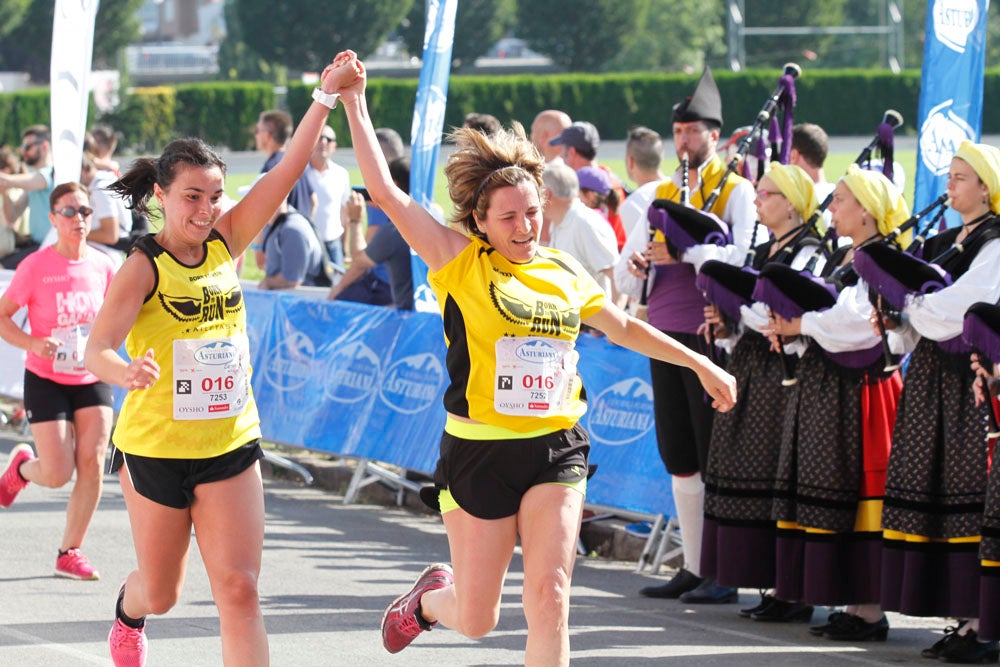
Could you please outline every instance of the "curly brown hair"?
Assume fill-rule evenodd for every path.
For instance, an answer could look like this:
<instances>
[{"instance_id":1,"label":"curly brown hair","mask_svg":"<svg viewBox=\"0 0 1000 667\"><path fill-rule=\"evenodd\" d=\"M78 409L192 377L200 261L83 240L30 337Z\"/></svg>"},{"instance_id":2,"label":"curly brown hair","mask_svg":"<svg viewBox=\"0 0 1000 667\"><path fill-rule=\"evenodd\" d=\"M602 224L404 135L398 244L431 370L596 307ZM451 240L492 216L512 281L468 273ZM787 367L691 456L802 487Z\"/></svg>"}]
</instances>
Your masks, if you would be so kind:
<instances>
[{"instance_id":1,"label":"curly brown hair","mask_svg":"<svg viewBox=\"0 0 1000 667\"><path fill-rule=\"evenodd\" d=\"M448 183L449 194L454 206L451 221L468 233L482 237L475 219L485 219L492 192L501 187L514 186L525 181L532 183L538 188L540 200L544 204L542 176L545 165L544 159L533 144L528 140L522 125L514 121L510 129L502 129L488 136L477 130L466 128L455 129L449 137L458 148L450 157L444 170Z\"/></svg>"}]
</instances>

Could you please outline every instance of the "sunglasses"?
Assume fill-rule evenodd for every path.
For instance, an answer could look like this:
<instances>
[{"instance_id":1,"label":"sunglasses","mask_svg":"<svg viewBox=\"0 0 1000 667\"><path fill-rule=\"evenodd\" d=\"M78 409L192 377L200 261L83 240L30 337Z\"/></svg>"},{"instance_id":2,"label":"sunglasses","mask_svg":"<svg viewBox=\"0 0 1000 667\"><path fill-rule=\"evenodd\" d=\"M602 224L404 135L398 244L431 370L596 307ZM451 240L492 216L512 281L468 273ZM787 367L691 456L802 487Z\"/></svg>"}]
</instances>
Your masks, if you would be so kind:
<instances>
[{"instance_id":1,"label":"sunglasses","mask_svg":"<svg viewBox=\"0 0 1000 667\"><path fill-rule=\"evenodd\" d=\"M772 196L785 197L782 193L778 191L762 190L758 190L756 194L757 198L761 201L765 201Z\"/></svg>"},{"instance_id":2,"label":"sunglasses","mask_svg":"<svg viewBox=\"0 0 1000 667\"><path fill-rule=\"evenodd\" d=\"M34 147L44 142L41 140L37 140L32 142L23 144L21 145L19 150L24 153Z\"/></svg>"},{"instance_id":3,"label":"sunglasses","mask_svg":"<svg viewBox=\"0 0 1000 667\"><path fill-rule=\"evenodd\" d=\"M319 141L326 143L336 143L336 140L337 141L335 137L321 136Z\"/></svg>"},{"instance_id":4,"label":"sunglasses","mask_svg":"<svg viewBox=\"0 0 1000 667\"><path fill-rule=\"evenodd\" d=\"M86 206L74 207L69 206L58 209L53 209L53 213L60 215L67 218L75 218L78 214L86 218L92 215L93 209Z\"/></svg>"}]
</instances>

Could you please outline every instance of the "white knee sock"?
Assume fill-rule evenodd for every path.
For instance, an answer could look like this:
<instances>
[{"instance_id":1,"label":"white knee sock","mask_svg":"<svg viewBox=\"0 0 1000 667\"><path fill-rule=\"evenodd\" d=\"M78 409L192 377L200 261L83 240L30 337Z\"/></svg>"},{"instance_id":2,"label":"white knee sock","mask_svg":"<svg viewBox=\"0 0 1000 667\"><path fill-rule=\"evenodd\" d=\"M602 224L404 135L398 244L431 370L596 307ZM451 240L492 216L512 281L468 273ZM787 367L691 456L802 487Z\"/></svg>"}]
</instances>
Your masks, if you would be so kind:
<instances>
[{"instance_id":1,"label":"white knee sock","mask_svg":"<svg viewBox=\"0 0 1000 667\"><path fill-rule=\"evenodd\" d=\"M683 544L685 567L695 575L699 575L702 541L705 487L700 473L685 477L672 476L672 487Z\"/></svg>"}]
</instances>

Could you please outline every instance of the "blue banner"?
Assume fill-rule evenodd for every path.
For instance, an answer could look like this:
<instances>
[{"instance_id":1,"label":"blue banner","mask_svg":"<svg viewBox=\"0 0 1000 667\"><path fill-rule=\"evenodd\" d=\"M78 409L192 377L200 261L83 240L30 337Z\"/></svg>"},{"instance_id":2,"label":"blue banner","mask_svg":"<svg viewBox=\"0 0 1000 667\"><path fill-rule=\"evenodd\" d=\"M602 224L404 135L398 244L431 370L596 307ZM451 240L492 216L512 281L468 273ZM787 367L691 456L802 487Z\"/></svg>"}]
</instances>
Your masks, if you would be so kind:
<instances>
[{"instance_id":1,"label":"blue banner","mask_svg":"<svg viewBox=\"0 0 1000 667\"><path fill-rule=\"evenodd\" d=\"M422 64L419 80L411 132L412 147L410 193L415 200L429 210L433 203L434 180L444 124L458 0L428 0ZM415 297L414 306L417 311L439 313L438 303L427 283L427 265L414 253L411 258Z\"/></svg>"},{"instance_id":2,"label":"blue banner","mask_svg":"<svg viewBox=\"0 0 1000 667\"><path fill-rule=\"evenodd\" d=\"M981 135L988 0L930 0L928 4L919 111L919 133L917 171L915 185L914 210L921 210L945 191L950 162L960 143L966 139L978 141ZM959 224L960 220L949 211L949 225Z\"/></svg>"},{"instance_id":3,"label":"blue banner","mask_svg":"<svg viewBox=\"0 0 1000 667\"><path fill-rule=\"evenodd\" d=\"M442 400L448 383L444 338L439 314L419 313L345 302L310 299L288 293L245 289L253 369L253 387L265 440L346 456L370 459L426 473L434 472L445 416ZM588 487L588 502L652 514L675 515L669 477L661 461L656 443L648 359L600 338L583 334L576 343L580 354L579 370L588 394L588 410L582 421L591 438L591 462L600 468Z\"/></svg>"}]
</instances>

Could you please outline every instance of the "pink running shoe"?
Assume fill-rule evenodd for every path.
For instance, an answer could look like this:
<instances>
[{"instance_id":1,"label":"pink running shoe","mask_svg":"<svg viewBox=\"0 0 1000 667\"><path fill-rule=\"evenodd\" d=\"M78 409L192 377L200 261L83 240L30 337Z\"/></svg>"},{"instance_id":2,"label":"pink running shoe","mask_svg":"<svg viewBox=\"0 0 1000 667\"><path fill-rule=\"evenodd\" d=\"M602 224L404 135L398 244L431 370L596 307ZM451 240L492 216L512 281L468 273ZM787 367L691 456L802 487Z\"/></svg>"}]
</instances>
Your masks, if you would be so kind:
<instances>
[{"instance_id":1,"label":"pink running shoe","mask_svg":"<svg viewBox=\"0 0 1000 667\"><path fill-rule=\"evenodd\" d=\"M29 444L20 443L13 448L10 453L7 468L0 477L0 507L7 508L12 504L17 496L29 483L19 474L19 468L22 462L33 460L35 456Z\"/></svg>"},{"instance_id":2,"label":"pink running shoe","mask_svg":"<svg viewBox=\"0 0 1000 667\"><path fill-rule=\"evenodd\" d=\"M453 572L448 564L436 563L429 566L423 571L410 591L395 599L384 612L381 624L382 644L389 653L398 653L408 646L421 632L431 630L437 623L430 623L419 617L418 610L421 598L426 592L443 588L454 584Z\"/></svg>"},{"instance_id":3,"label":"pink running shoe","mask_svg":"<svg viewBox=\"0 0 1000 667\"><path fill-rule=\"evenodd\" d=\"M109 644L111 656L115 667L144 667L146 661L147 643L144 627L136 629L127 626L116 618L109 634Z\"/></svg>"},{"instance_id":4,"label":"pink running shoe","mask_svg":"<svg viewBox=\"0 0 1000 667\"><path fill-rule=\"evenodd\" d=\"M98 580L101 576L89 562L86 556L81 552L79 548L71 548L66 553L58 555L55 570L55 576L81 580Z\"/></svg>"}]
</instances>

